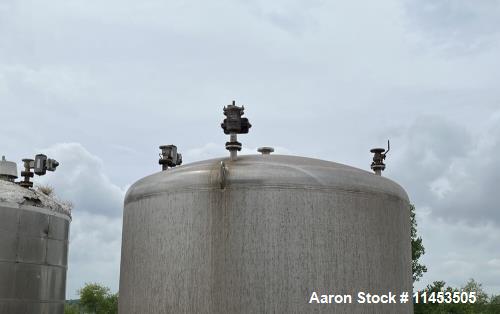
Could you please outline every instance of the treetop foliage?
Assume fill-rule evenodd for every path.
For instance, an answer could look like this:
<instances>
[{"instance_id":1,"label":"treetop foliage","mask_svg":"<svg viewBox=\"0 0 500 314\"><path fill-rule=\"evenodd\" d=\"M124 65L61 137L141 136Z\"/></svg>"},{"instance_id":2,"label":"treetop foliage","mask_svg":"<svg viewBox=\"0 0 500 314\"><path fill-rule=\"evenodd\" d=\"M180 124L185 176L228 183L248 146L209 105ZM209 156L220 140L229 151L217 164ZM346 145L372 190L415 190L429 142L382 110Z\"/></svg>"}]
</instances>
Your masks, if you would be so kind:
<instances>
[{"instance_id":1,"label":"treetop foliage","mask_svg":"<svg viewBox=\"0 0 500 314\"><path fill-rule=\"evenodd\" d=\"M118 314L118 294L111 293L109 288L96 283L86 283L85 286L78 291L80 299L78 304L66 304L65 309L65 314L77 314L81 313L104 314Z\"/></svg>"},{"instance_id":2,"label":"treetop foliage","mask_svg":"<svg viewBox=\"0 0 500 314\"><path fill-rule=\"evenodd\" d=\"M412 258L412 269L413 283L419 280L427 270L427 268L425 265L421 264L419 260L422 255L425 254L425 249L422 242L422 238L418 236L417 231L417 225L415 211L415 206L412 204L410 204L411 229L411 236Z\"/></svg>"}]
</instances>

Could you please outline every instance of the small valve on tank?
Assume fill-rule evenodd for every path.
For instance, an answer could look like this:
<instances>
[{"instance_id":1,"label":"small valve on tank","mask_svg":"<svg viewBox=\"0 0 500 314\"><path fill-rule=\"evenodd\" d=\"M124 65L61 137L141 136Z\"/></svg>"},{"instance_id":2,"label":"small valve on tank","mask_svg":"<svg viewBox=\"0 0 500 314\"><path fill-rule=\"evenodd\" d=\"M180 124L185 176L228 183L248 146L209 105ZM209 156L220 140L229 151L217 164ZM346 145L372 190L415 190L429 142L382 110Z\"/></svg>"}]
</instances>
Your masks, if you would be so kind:
<instances>
[{"instance_id":1,"label":"small valve on tank","mask_svg":"<svg viewBox=\"0 0 500 314\"><path fill-rule=\"evenodd\" d=\"M230 159L234 161L237 159L237 151L240 151L242 147L241 143L237 141L237 134L245 134L249 132L251 125L248 119L241 116L244 114L244 106L240 107L236 106L234 99L232 104L227 106L223 108L223 112L226 117L221 124L225 134L230 134L230 141L226 143L226 149L230 151Z\"/></svg>"},{"instance_id":2,"label":"small valve on tank","mask_svg":"<svg viewBox=\"0 0 500 314\"><path fill-rule=\"evenodd\" d=\"M162 165L162 171L163 171L167 170L170 166L170 168L175 167L182 164L182 155L179 153L177 153L177 147L174 145L163 145L158 147L163 151L160 154L159 164Z\"/></svg>"},{"instance_id":3,"label":"small valve on tank","mask_svg":"<svg viewBox=\"0 0 500 314\"><path fill-rule=\"evenodd\" d=\"M256 150L259 152L264 156L270 155L273 151L274 153L274 148L272 147L260 147Z\"/></svg>"},{"instance_id":4,"label":"small valve on tank","mask_svg":"<svg viewBox=\"0 0 500 314\"><path fill-rule=\"evenodd\" d=\"M373 159L373 161L371 165L371 169L373 170L375 174L380 176L382 171L385 170L386 165L384 163L386 156L390 149L390 144L389 139L387 143L388 145L387 151L383 148L374 148L369 151L374 154Z\"/></svg>"}]
</instances>

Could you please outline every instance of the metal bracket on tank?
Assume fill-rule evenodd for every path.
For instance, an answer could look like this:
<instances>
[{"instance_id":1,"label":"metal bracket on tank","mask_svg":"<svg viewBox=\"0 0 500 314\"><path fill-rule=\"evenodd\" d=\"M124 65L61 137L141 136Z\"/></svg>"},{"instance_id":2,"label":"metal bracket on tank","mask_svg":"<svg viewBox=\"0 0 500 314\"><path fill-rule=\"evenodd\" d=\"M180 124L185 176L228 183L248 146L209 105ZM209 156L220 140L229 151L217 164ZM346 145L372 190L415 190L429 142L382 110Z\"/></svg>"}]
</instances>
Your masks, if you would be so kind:
<instances>
[{"instance_id":1,"label":"metal bracket on tank","mask_svg":"<svg viewBox=\"0 0 500 314\"><path fill-rule=\"evenodd\" d=\"M227 169L223 160L222 162L221 160L220 165L220 170L219 168L220 176L220 188L223 189L225 188L226 182Z\"/></svg>"}]
</instances>

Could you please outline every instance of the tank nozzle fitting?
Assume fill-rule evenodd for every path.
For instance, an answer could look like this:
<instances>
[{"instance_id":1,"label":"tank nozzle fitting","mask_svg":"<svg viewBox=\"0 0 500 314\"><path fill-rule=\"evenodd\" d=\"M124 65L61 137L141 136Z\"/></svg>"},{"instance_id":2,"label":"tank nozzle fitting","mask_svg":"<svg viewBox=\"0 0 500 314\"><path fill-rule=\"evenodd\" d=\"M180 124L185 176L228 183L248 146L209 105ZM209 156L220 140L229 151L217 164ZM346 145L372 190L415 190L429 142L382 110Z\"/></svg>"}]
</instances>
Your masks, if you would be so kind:
<instances>
[{"instance_id":1,"label":"tank nozzle fitting","mask_svg":"<svg viewBox=\"0 0 500 314\"><path fill-rule=\"evenodd\" d=\"M260 147L256 150L259 152L263 155L270 155L273 151L274 153L274 148L272 147Z\"/></svg>"}]
</instances>

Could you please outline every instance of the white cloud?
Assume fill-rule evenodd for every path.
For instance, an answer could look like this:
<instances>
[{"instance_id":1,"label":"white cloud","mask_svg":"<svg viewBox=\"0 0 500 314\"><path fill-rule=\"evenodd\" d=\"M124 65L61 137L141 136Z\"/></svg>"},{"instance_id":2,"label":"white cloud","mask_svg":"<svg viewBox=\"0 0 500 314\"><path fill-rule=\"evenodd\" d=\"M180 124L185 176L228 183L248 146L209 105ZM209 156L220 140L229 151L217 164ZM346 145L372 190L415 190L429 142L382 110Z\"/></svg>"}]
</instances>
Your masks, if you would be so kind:
<instances>
[{"instance_id":1,"label":"white cloud","mask_svg":"<svg viewBox=\"0 0 500 314\"><path fill-rule=\"evenodd\" d=\"M42 150L48 157L56 159L60 164L56 171L40 178L38 181L52 185L55 189L56 194L62 199L70 200L74 205L74 211L85 212L107 216L121 216L122 210L123 200L126 190L112 183L104 172L102 162L97 156L93 155L79 143L60 143Z\"/></svg>"},{"instance_id":2,"label":"white cloud","mask_svg":"<svg viewBox=\"0 0 500 314\"><path fill-rule=\"evenodd\" d=\"M118 292L120 262L122 221L121 217L108 217L101 215L84 212L74 211L70 231L69 263L68 266L66 296L71 299L78 298L77 290L83 287L84 283L94 282L102 284L108 287L114 292Z\"/></svg>"},{"instance_id":3,"label":"white cloud","mask_svg":"<svg viewBox=\"0 0 500 314\"><path fill-rule=\"evenodd\" d=\"M450 183L448 179L444 177L440 177L430 183L430 189L437 197L441 199L444 198L447 193L451 191L451 188Z\"/></svg>"}]
</instances>

